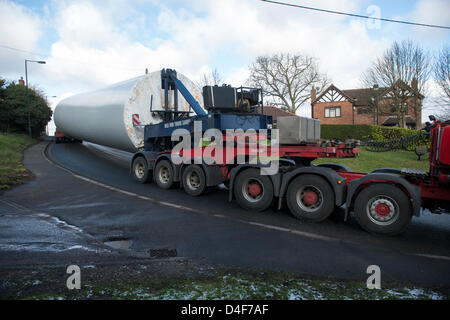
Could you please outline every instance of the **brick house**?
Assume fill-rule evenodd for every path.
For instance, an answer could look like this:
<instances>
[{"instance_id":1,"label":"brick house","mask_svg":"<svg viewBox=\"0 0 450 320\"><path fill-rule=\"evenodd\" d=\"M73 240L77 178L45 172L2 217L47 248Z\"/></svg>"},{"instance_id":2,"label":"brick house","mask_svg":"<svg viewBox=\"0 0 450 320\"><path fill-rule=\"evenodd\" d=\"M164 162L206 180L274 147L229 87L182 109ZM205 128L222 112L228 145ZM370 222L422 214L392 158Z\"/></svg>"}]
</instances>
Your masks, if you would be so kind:
<instances>
[{"instance_id":1,"label":"brick house","mask_svg":"<svg viewBox=\"0 0 450 320\"><path fill-rule=\"evenodd\" d=\"M391 106L392 101L390 88L379 88L376 86L370 88L342 90L331 84L326 90L316 97L316 89L312 87L311 94L311 117L320 120L322 124L371 124L387 126L399 126L399 121ZM414 105L419 106L417 118L421 121L421 107L424 96L419 94L417 100L413 94L411 87L407 86L408 98L405 107L405 121L408 128L416 128L416 118Z\"/></svg>"},{"instance_id":2,"label":"brick house","mask_svg":"<svg viewBox=\"0 0 450 320\"><path fill-rule=\"evenodd\" d=\"M266 115L269 115L273 117L273 124L276 125L277 123L277 118L282 117L291 116L295 116L297 115L293 113L274 106L265 106L262 108L263 107L258 107L257 109L258 113L262 113Z\"/></svg>"}]
</instances>

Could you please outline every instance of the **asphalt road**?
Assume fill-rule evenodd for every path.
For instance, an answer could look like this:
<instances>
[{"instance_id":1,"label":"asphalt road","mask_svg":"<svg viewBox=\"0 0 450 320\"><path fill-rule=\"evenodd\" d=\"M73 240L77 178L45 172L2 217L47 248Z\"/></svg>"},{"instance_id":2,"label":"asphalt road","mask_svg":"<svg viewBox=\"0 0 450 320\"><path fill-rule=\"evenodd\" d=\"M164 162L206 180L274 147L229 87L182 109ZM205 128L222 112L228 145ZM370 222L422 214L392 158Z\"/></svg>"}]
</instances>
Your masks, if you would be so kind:
<instances>
[{"instance_id":1,"label":"asphalt road","mask_svg":"<svg viewBox=\"0 0 450 320\"><path fill-rule=\"evenodd\" d=\"M71 234L52 232L58 236L48 236L45 241L38 241L51 249L39 250L30 245L27 250L17 248L25 242L32 243L37 239L24 241L14 236L14 228L4 220L0 226L0 243L7 243L10 247L0 246L1 264L34 263L35 256L40 256L39 262L49 261L64 254L74 253L67 259L82 259L87 256L120 258L114 250L110 250L102 244L105 240L129 239L129 251L136 257L148 257L157 252L166 252L181 257L223 265L294 271L315 276L363 280L367 278L366 270L369 265L380 265L383 281L411 282L423 285L450 286L450 215L436 216L429 214L413 220L407 231L399 237L382 237L369 234L361 230L353 219L343 222L343 210L338 210L325 222L318 224L303 223L291 217L286 210L280 211L269 210L262 213L249 212L238 207L236 203L227 201L227 191L217 188L202 197L190 197L181 190L160 190L153 184L142 185L134 182L129 173L129 160L130 154L90 144L51 144L46 153L53 162L72 171L67 171L46 160L44 153L46 143L40 143L25 152L24 164L35 173L36 179L28 183L5 193L0 199L1 215L12 215L7 219L22 219L21 214L28 213L30 218L38 219L39 213L44 222L60 227ZM32 228L31 223L24 223L20 233L27 234ZM46 232L41 232L37 237L42 237ZM50 246L57 240L58 246Z\"/></svg>"}]
</instances>

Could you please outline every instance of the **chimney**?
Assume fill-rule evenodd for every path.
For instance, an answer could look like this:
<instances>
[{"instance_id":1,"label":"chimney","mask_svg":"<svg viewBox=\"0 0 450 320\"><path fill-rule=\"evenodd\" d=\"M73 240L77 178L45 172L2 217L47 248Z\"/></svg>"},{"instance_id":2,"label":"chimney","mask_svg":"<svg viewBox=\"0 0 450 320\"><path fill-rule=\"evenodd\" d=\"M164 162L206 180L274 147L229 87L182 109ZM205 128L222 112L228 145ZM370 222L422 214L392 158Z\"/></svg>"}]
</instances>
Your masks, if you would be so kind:
<instances>
[{"instance_id":1,"label":"chimney","mask_svg":"<svg viewBox=\"0 0 450 320\"><path fill-rule=\"evenodd\" d=\"M24 77L21 77L18 82L19 84L20 85L25 86L25 82L23 78Z\"/></svg>"},{"instance_id":2,"label":"chimney","mask_svg":"<svg viewBox=\"0 0 450 320\"><path fill-rule=\"evenodd\" d=\"M316 88L313 86L311 90L311 118L314 118L314 107L313 102L315 101L316 97Z\"/></svg>"},{"instance_id":3,"label":"chimney","mask_svg":"<svg viewBox=\"0 0 450 320\"><path fill-rule=\"evenodd\" d=\"M313 102L316 98L316 88L313 86L311 90L311 103L313 103Z\"/></svg>"},{"instance_id":4,"label":"chimney","mask_svg":"<svg viewBox=\"0 0 450 320\"><path fill-rule=\"evenodd\" d=\"M411 86L414 91L415 95L418 91L418 81L416 77L414 77L411 82Z\"/></svg>"}]
</instances>

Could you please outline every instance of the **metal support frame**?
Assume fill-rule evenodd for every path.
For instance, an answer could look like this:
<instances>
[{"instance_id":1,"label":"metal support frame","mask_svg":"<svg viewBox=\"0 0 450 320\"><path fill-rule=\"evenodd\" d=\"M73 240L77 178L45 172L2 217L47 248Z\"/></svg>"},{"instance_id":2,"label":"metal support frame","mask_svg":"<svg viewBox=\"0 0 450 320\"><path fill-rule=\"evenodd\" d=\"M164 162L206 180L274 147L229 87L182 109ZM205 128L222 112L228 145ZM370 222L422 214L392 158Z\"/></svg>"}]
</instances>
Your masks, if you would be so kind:
<instances>
[{"instance_id":1,"label":"metal support frame","mask_svg":"<svg viewBox=\"0 0 450 320\"><path fill-rule=\"evenodd\" d=\"M28 106L28 129L29 137L32 138L31 123L31 108L29 100L29 94L28 79L27 62L32 62L42 64L46 64L46 62L44 61L31 60L25 59L25 66L26 86L26 102Z\"/></svg>"},{"instance_id":2,"label":"metal support frame","mask_svg":"<svg viewBox=\"0 0 450 320\"><path fill-rule=\"evenodd\" d=\"M164 90L164 110L160 111L160 110L154 112L151 108L151 112L161 115L165 122L174 121L187 118L191 114L191 107L197 115L206 115L205 112L197 101L186 88L183 84L177 77L176 71L171 69L162 69L161 74L162 83L162 87ZM178 111L178 93L179 91L189 104L189 111ZM174 90L174 103L173 110L170 110L169 101L169 90Z\"/></svg>"}]
</instances>

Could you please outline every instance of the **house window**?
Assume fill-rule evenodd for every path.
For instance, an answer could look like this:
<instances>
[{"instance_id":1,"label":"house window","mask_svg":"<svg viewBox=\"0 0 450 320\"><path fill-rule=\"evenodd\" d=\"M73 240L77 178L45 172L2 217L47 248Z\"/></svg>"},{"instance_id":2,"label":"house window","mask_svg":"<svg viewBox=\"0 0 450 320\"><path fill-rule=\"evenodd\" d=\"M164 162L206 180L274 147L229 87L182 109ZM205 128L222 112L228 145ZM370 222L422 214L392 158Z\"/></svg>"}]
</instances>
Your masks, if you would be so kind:
<instances>
[{"instance_id":1,"label":"house window","mask_svg":"<svg viewBox=\"0 0 450 320\"><path fill-rule=\"evenodd\" d=\"M371 113L369 108L358 108L357 110L357 114L369 114Z\"/></svg>"},{"instance_id":2,"label":"house window","mask_svg":"<svg viewBox=\"0 0 450 320\"><path fill-rule=\"evenodd\" d=\"M326 107L325 110L325 118L329 118L340 117L341 115L341 107Z\"/></svg>"}]
</instances>

